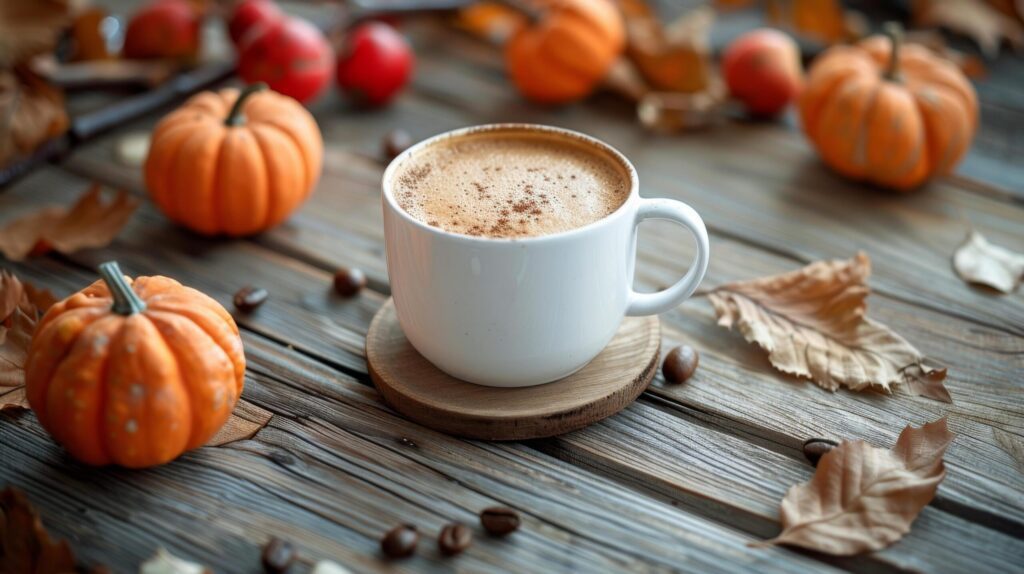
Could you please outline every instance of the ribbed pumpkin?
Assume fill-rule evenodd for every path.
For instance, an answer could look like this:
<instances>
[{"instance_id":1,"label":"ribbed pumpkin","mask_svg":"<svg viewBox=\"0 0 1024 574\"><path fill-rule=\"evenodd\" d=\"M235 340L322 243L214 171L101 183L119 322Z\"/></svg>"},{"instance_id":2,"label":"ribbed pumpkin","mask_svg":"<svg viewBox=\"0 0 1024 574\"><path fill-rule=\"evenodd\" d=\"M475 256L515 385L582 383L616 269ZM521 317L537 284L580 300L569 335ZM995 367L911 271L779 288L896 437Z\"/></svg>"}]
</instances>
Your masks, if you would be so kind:
<instances>
[{"instance_id":1,"label":"ribbed pumpkin","mask_svg":"<svg viewBox=\"0 0 1024 574\"><path fill-rule=\"evenodd\" d=\"M525 97L536 102L554 104L571 102L589 95L607 73L624 48L624 26L617 8L608 0L540 0L532 4L539 8L537 20L523 24L510 38L505 49L506 65L512 81Z\"/></svg>"},{"instance_id":2,"label":"ribbed pumpkin","mask_svg":"<svg viewBox=\"0 0 1024 574\"><path fill-rule=\"evenodd\" d=\"M800 99L800 107L803 129L826 163L841 174L897 190L909 190L920 185L933 175L950 172L968 149L978 122L978 107L975 91L963 74L951 63L918 45L901 46L899 26L887 26L887 36L871 37L854 46L833 47L813 63Z\"/></svg>"},{"instance_id":3,"label":"ribbed pumpkin","mask_svg":"<svg viewBox=\"0 0 1024 574\"><path fill-rule=\"evenodd\" d=\"M137 469L169 462L187 450L203 446L228 419L242 391L245 360L237 326L224 308L211 298L164 276L139 277L132 283L121 274L116 263L105 263L99 268L103 279L51 307L40 321L31 342L26 363L26 393L30 405L45 429L75 458L92 465L116 464Z\"/></svg>"},{"instance_id":4,"label":"ribbed pumpkin","mask_svg":"<svg viewBox=\"0 0 1024 574\"><path fill-rule=\"evenodd\" d=\"M307 110L292 98L267 90L264 84L255 84L240 92L232 88L198 94L162 120L154 130L144 170L147 187L152 198L168 218L197 232L209 235L223 234L238 236L253 234L275 226L289 216L311 193L319 178L323 153L322 137L315 120Z\"/></svg>"}]
</instances>

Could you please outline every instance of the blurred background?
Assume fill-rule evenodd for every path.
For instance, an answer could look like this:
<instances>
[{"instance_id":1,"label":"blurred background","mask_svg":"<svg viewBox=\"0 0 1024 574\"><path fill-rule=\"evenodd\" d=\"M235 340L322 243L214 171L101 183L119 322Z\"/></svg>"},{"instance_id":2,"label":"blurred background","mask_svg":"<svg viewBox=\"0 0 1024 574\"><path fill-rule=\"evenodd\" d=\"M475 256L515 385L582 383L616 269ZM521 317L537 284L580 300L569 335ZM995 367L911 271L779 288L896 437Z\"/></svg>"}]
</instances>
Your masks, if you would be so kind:
<instances>
[{"instance_id":1,"label":"blurred background","mask_svg":"<svg viewBox=\"0 0 1024 574\"><path fill-rule=\"evenodd\" d=\"M574 106L634 119L639 131L686 136L729 120L775 122L796 130L800 126L792 107L803 71L791 70L794 88L788 87L784 71L758 75L755 64L741 64L731 84L723 60L728 49L756 27L776 28L796 45L804 69L831 46L855 42L880 30L884 22L901 22L906 42L922 45L956 66L980 93L980 127L960 171L1011 189L1022 188L1024 168L1016 159L1024 149L1024 67L1017 53L1024 41L1021 23L1022 2L1011 0L895 0L891 1L771 0L587 0L473 2L466 0L356 0L329 2L202 0L0 0L0 184L7 184L40 163L58 160L79 144L148 113L167 110L187 96L219 83L263 81L306 104L318 118L343 114L362 127L358 137L324 135L360 152L377 153L389 131L401 129L392 148L429 135L401 115L403 94L414 89L418 97L452 100L458 107L502 100L491 120L558 122ZM742 49L780 69L787 69L785 46L763 37ZM127 156L145 157L142 138L124 145ZM743 100L743 89L764 101Z\"/></svg>"}]
</instances>

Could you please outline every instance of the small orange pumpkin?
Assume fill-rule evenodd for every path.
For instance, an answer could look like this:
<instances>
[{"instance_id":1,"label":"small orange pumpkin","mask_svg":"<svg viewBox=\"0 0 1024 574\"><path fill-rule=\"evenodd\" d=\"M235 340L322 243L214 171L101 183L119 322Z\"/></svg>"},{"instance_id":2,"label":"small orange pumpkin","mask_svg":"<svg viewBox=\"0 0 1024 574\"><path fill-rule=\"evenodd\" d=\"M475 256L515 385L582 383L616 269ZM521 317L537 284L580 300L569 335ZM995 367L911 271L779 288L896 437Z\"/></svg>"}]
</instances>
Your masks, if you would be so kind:
<instances>
[{"instance_id":1,"label":"small orange pumpkin","mask_svg":"<svg viewBox=\"0 0 1024 574\"><path fill-rule=\"evenodd\" d=\"M888 39L882 36L871 37L854 46L833 47L813 63L799 104L803 130L817 149L825 163L843 175L897 190L908 190L918 186L934 175L950 172L968 149L978 122L977 97L971 84L956 66L918 45L901 46L899 28L891 25L887 30Z\"/></svg>"},{"instance_id":2,"label":"small orange pumpkin","mask_svg":"<svg viewBox=\"0 0 1024 574\"><path fill-rule=\"evenodd\" d=\"M240 92L232 88L197 94L159 123L152 134L149 153L144 168L146 185L152 198L168 218L199 233L238 236L253 234L275 226L286 218L308 197L319 179L323 153L321 133L312 115L295 99L267 90L265 84L254 84Z\"/></svg>"},{"instance_id":3,"label":"small orange pumpkin","mask_svg":"<svg viewBox=\"0 0 1024 574\"><path fill-rule=\"evenodd\" d=\"M164 464L188 450L204 445L226 422L242 391L245 366L242 344L236 324L226 310L210 297L163 276L139 277L133 282L123 276L114 261L100 265L101 280L51 307L38 324L28 352L25 375L27 400L45 429L76 458L91 465L115 464L136 468Z\"/></svg>"},{"instance_id":4,"label":"small orange pumpkin","mask_svg":"<svg viewBox=\"0 0 1024 574\"><path fill-rule=\"evenodd\" d=\"M540 9L535 22L526 22L512 35L505 48L506 65L512 81L525 97L536 102L550 104L566 103L588 96L606 75L624 47L625 33L621 15L610 0L540 0L533 3Z\"/></svg>"}]
</instances>

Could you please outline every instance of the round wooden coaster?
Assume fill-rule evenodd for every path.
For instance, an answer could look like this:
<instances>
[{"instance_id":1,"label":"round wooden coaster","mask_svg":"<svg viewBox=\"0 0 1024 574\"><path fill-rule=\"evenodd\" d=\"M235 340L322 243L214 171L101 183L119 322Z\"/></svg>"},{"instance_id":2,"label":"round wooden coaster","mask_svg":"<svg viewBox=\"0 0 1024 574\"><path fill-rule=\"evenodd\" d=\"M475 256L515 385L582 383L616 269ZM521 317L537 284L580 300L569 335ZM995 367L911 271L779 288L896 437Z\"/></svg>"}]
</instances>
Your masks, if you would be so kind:
<instances>
[{"instance_id":1,"label":"round wooden coaster","mask_svg":"<svg viewBox=\"0 0 1024 574\"><path fill-rule=\"evenodd\" d=\"M553 436L584 427L618 412L633 402L647 386L656 371L660 347L660 324L657 317L626 317L615 337L598 356L581 370L563 379L539 386L519 388L495 388L468 383L444 373L420 355L407 340L398 322L393 301L389 300L378 312L372 322L366 338L366 354L372 379L385 400L392 408L420 424L450 434L482 440L518 440Z\"/></svg>"}]
</instances>

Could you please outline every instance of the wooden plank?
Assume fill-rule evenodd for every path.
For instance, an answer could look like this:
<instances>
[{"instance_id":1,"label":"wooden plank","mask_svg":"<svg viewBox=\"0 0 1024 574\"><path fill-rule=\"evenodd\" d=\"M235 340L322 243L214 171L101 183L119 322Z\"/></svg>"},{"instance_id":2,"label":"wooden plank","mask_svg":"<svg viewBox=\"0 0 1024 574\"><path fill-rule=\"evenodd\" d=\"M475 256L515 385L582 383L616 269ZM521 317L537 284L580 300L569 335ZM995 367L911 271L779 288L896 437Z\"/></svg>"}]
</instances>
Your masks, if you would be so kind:
<instances>
[{"instance_id":1,"label":"wooden plank","mask_svg":"<svg viewBox=\"0 0 1024 574\"><path fill-rule=\"evenodd\" d=\"M256 335L245 334L246 350L250 364L244 396L276 415L252 440L191 452L175 463L143 471L87 468L72 461L48 439L31 414L0 415L0 449L13 464L0 468L0 481L24 486L43 512L53 533L72 539L80 557L129 571L159 544L227 572L254 569L261 542L273 535L295 540L307 562L328 557L360 571L447 571L455 564L468 571L531 571L540 566L547 571L649 571L683 567L719 571L790 571L795 568L831 569L785 549L753 552L746 547L751 538L620 487L614 483L525 448L464 442L399 419L382 405L372 389ZM516 507L525 519L523 529L505 541L482 536L457 562L441 557L431 543L440 527L453 519L474 525L479 509L498 504ZM397 564L380 559L377 548L380 534L404 520L419 525L425 535L417 557ZM69 514L86 516L86 520L66 520Z\"/></svg>"},{"instance_id":2,"label":"wooden plank","mask_svg":"<svg viewBox=\"0 0 1024 574\"><path fill-rule=\"evenodd\" d=\"M993 434L997 428L1021 436L1024 410L1021 400L1006 401L1008 396L1020 397L1023 339L998 329L978 325L890 297L873 296L873 315L920 344L925 352L951 367L950 387L958 404L951 408L954 428L973 438L969 448L956 447L948 455L952 465L960 467L950 475L951 489L944 491L942 501L997 527L1012 528L1024 524L1024 501L1016 493L1024 486L1024 479L1014 470L1012 457L997 444ZM921 423L947 413L947 406L927 399L902 397L886 400L870 394L840 393L833 395L805 383L795 384L769 369L761 352L716 327L695 331L689 324L712 324L707 306L684 305L681 315L669 314L705 355L704 368L720 364L715 387L686 404L690 407L716 412L723 427L740 426L755 434L769 432L793 450L808 436L872 437L884 443L911 420ZM352 158L327 171L319 191L297 217L306 239L321 236L301 243L287 243L289 252L310 253L303 259L346 264L354 252L365 258L382 247L371 248L374 240L381 241L378 200L371 186L381 166L360 156L333 155ZM708 279L709 285L794 269L800 263L713 233L715 254ZM672 282L691 255L688 248L657 229L642 233L638 282L649 287ZM337 342L326 345L319 334L302 332L291 337L295 343L327 360L335 360ZM358 231L362 244L351 244L333 230ZM755 396L738 382L753 377L762 385ZM275 230L262 241L272 246L285 242ZM345 344L356 356L362 351L354 337L348 337ZM358 356L346 357L345 366L362 370ZM286 291L327 279L300 279ZM886 279L880 270L871 281L874 286ZM825 416L809 418L807 412L823 411ZM980 466L987 469L984 477L972 471ZM140 257L127 248L124 257ZM222 264L237 269L238 264L225 260ZM251 328L272 331L252 322ZM765 412L780 414L774 417L762 417ZM255 272L247 268L230 274Z\"/></svg>"},{"instance_id":3,"label":"wooden plank","mask_svg":"<svg viewBox=\"0 0 1024 574\"><path fill-rule=\"evenodd\" d=\"M179 256L173 260L176 270L180 273L187 273L180 277L192 284L210 280L200 277L225 272L235 277L236 270L232 268L225 269L222 264L245 257L260 261L260 265L253 265L255 269L261 269L265 278L269 281L281 275L284 270L303 269L302 265L294 264L283 270L273 263L275 256L262 256L258 248L246 246L245 242L236 242L231 245L225 245L219 251L225 252L236 251L235 257L219 257L212 266L206 254L197 258ZM717 506L729 508L731 513L743 517L736 526L744 528L757 528L756 522L752 527L747 519L751 516L757 516L754 512L762 512L760 520L765 520L763 511L749 508L745 500L735 500L733 496L726 497L721 491L716 495L721 498L715 498L715 493L705 493L702 484L706 482L705 474L696 471L679 479L692 491L700 493L699 498L714 499ZM197 251L186 241L181 244L182 238L174 238L173 232L153 243L160 247L150 247L147 257L170 257L170 253L182 250L187 253ZM675 437L699 432L699 427L694 425L693 422L679 417L673 432L666 432L656 426L648 429L651 440L660 440L670 444L676 441ZM139 233L143 239L153 239L142 230L135 231L133 227L106 252L121 250L139 252L147 242L138 243L130 249L122 243L135 242L138 238L134 236ZM976 477L970 474L955 472L952 462L950 476L942 491L944 495L951 486L955 490L954 499L963 488L957 485L957 481L965 481L969 485L975 484ZM609 468L622 463L623 459L631 462L642 454L634 453L627 458L620 455L610 456L605 462ZM315 278L327 276L322 272L308 270L306 277L305 284L316 284ZM635 472L645 480L649 479L656 484L657 476L647 469L639 468ZM307 308L316 298L299 297L302 303L295 308L302 309ZM773 488L781 491L788 483L780 480ZM86 258L97 258L90 255L76 256L72 259L83 262ZM978 533L981 538L987 538L986 530L978 526ZM272 281L265 285L274 292L277 287ZM732 478L739 483L744 483L746 479ZM266 309L261 309L259 317L265 317L269 314L261 313ZM669 469L663 469L662 473L675 472ZM175 246L175 250L166 249L168 245ZM671 466L671 461L665 461L666 466ZM730 381L728 385L736 385L735 381ZM324 315L330 315L330 311L324 311ZM330 360L331 355L327 354L324 357ZM643 480L638 480L636 484L643 484ZM187 234L181 233L178 234L187 238ZM31 267L30 273L34 272L35 267ZM636 448L646 448L643 444ZM147 214L143 213L141 217L145 218ZM595 430L582 432L599 432ZM765 447L754 445L761 449ZM972 499L969 504L975 504ZM18 192L13 196L20 196ZM289 308L288 312L295 312ZM255 273L254 269L248 271ZM729 463L723 463L726 467Z\"/></svg>"}]
</instances>

